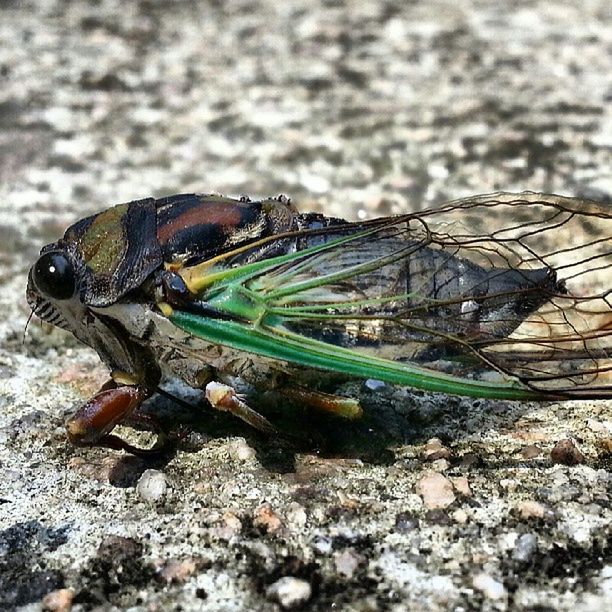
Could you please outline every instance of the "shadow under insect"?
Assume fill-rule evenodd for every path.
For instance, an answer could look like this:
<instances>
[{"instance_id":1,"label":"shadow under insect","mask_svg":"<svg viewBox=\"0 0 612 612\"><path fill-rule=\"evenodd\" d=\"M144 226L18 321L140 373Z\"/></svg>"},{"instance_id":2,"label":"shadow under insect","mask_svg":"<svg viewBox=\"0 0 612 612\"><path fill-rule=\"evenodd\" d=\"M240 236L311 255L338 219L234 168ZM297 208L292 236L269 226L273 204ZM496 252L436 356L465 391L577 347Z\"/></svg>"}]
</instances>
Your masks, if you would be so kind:
<instances>
[{"instance_id":1,"label":"shadow under insect","mask_svg":"<svg viewBox=\"0 0 612 612\"><path fill-rule=\"evenodd\" d=\"M146 464L167 462L175 452L198 452L211 440L238 436L243 437L254 450L259 461L267 470L282 473L295 471L295 455L305 453L322 457L359 459L370 464L392 464L395 459L394 449L404 444L423 444L433 436L460 441L493 426L500 429L509 428L531 407L529 403L471 399L425 393L370 380L345 382L336 390L346 396L358 399L364 411L360 419L350 420L310 408L272 392L252 394L248 398L249 402L278 429L274 434L259 432L230 414L220 412L207 406L205 400L198 400L190 390L187 402L179 404L166 397L157 396L146 402L141 411L155 418L169 435L170 444L166 446L163 453L145 458Z\"/></svg>"}]
</instances>

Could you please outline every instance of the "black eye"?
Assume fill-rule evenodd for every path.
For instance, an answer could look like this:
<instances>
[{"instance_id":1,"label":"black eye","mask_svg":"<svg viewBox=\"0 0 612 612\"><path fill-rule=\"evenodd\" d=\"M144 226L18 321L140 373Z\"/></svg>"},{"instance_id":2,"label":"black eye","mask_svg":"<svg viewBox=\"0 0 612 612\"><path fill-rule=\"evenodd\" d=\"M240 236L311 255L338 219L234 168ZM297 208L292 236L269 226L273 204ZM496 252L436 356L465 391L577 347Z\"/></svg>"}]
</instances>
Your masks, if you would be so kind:
<instances>
[{"instance_id":1,"label":"black eye","mask_svg":"<svg viewBox=\"0 0 612 612\"><path fill-rule=\"evenodd\" d=\"M74 272L71 264L64 254L57 252L50 252L41 256L33 267L33 280L38 290L42 293L54 299L63 300L72 297L75 291L75 281Z\"/></svg>"}]
</instances>

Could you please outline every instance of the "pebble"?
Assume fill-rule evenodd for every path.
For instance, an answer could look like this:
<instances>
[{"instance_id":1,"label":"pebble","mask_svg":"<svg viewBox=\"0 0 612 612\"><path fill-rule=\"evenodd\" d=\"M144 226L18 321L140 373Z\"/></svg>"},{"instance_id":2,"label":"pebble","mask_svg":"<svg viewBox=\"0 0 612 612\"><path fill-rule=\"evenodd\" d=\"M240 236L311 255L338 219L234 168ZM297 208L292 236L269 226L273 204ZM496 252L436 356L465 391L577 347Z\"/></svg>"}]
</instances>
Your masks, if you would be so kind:
<instances>
[{"instance_id":1,"label":"pebble","mask_svg":"<svg viewBox=\"0 0 612 612\"><path fill-rule=\"evenodd\" d=\"M120 568L127 563L128 564L137 559L141 559L143 552L143 544L133 538L114 535L108 535L102 539L98 547L97 556L101 562L113 564L113 571L124 571Z\"/></svg>"},{"instance_id":2,"label":"pebble","mask_svg":"<svg viewBox=\"0 0 612 612\"><path fill-rule=\"evenodd\" d=\"M464 468L468 469L482 465L483 461L481 456L475 453L466 453L461 457L460 466Z\"/></svg>"},{"instance_id":3,"label":"pebble","mask_svg":"<svg viewBox=\"0 0 612 612\"><path fill-rule=\"evenodd\" d=\"M608 423L604 422L591 418L586 420L586 426L592 431L596 433L601 434L611 433L612 429L610 428Z\"/></svg>"},{"instance_id":4,"label":"pebble","mask_svg":"<svg viewBox=\"0 0 612 612\"><path fill-rule=\"evenodd\" d=\"M400 533L408 533L415 530L419 528L419 520L412 513L408 512L401 512L396 515L395 520L395 530Z\"/></svg>"},{"instance_id":5,"label":"pebble","mask_svg":"<svg viewBox=\"0 0 612 612\"><path fill-rule=\"evenodd\" d=\"M453 492L453 485L446 477L439 473L431 472L422 477L417 484L417 492L422 496L425 506L430 509L438 509L445 508L452 504L455 500L455 496Z\"/></svg>"},{"instance_id":6,"label":"pebble","mask_svg":"<svg viewBox=\"0 0 612 612\"><path fill-rule=\"evenodd\" d=\"M451 466L450 462L448 460L444 459L437 459L431 462L431 469L432 469L438 472L443 472L448 470Z\"/></svg>"},{"instance_id":7,"label":"pebble","mask_svg":"<svg viewBox=\"0 0 612 612\"><path fill-rule=\"evenodd\" d=\"M514 549L512 553L512 558L517 561L522 562L528 562L537 550L537 535L530 533L525 533L518 538L514 546Z\"/></svg>"},{"instance_id":8,"label":"pebble","mask_svg":"<svg viewBox=\"0 0 612 612\"><path fill-rule=\"evenodd\" d=\"M309 583L303 579L287 576L278 580L269 586L266 592L268 598L276 601L285 609L289 609L298 607L306 603L311 597L312 593L312 589Z\"/></svg>"},{"instance_id":9,"label":"pebble","mask_svg":"<svg viewBox=\"0 0 612 612\"><path fill-rule=\"evenodd\" d=\"M558 442L557 443L551 452L551 458L554 464L562 464L568 466L573 466L584 463L586 462L586 458L582 452L578 448L572 439L565 439Z\"/></svg>"},{"instance_id":10,"label":"pebble","mask_svg":"<svg viewBox=\"0 0 612 612\"><path fill-rule=\"evenodd\" d=\"M523 458L527 460L535 458L542 454L542 450L538 446L534 445L527 445L521 449L521 454Z\"/></svg>"},{"instance_id":11,"label":"pebble","mask_svg":"<svg viewBox=\"0 0 612 612\"><path fill-rule=\"evenodd\" d=\"M167 482L165 474L158 470L146 469L138 481L136 487L136 491L140 498L149 502L155 502L160 500L167 492Z\"/></svg>"},{"instance_id":12,"label":"pebble","mask_svg":"<svg viewBox=\"0 0 612 612\"><path fill-rule=\"evenodd\" d=\"M455 477L450 479L456 491L461 495L465 497L472 497L472 492L469 483L468 479L465 477Z\"/></svg>"},{"instance_id":13,"label":"pebble","mask_svg":"<svg viewBox=\"0 0 612 612\"><path fill-rule=\"evenodd\" d=\"M488 574L484 573L481 573L474 576L473 581L473 586L484 594L488 599L497 600L505 598L507 594L504 585Z\"/></svg>"},{"instance_id":14,"label":"pebble","mask_svg":"<svg viewBox=\"0 0 612 612\"><path fill-rule=\"evenodd\" d=\"M378 391L382 389L386 386L386 383L382 381L374 379L367 379L364 383L365 388L371 391Z\"/></svg>"},{"instance_id":15,"label":"pebble","mask_svg":"<svg viewBox=\"0 0 612 612\"><path fill-rule=\"evenodd\" d=\"M605 597L612 597L612 564L607 564L609 565L604 566L600 574L601 581L599 586Z\"/></svg>"},{"instance_id":16,"label":"pebble","mask_svg":"<svg viewBox=\"0 0 612 612\"><path fill-rule=\"evenodd\" d=\"M332 551L333 545L333 539L327 536L319 535L313 539L312 544L313 549L319 554L323 555L327 555Z\"/></svg>"},{"instance_id":17,"label":"pebble","mask_svg":"<svg viewBox=\"0 0 612 612\"><path fill-rule=\"evenodd\" d=\"M339 552L334 555L334 561L336 572L342 576L351 579L355 573L363 559L355 550L350 547Z\"/></svg>"},{"instance_id":18,"label":"pebble","mask_svg":"<svg viewBox=\"0 0 612 612\"><path fill-rule=\"evenodd\" d=\"M42 600L42 610L46 612L67 612L71 610L74 597L74 592L70 589L65 589L65 588L49 592Z\"/></svg>"},{"instance_id":19,"label":"pebble","mask_svg":"<svg viewBox=\"0 0 612 612\"><path fill-rule=\"evenodd\" d=\"M232 512L226 511L221 518L221 525L215 530L218 537L228 540L240 533L242 529L242 522L237 515Z\"/></svg>"},{"instance_id":20,"label":"pebble","mask_svg":"<svg viewBox=\"0 0 612 612\"><path fill-rule=\"evenodd\" d=\"M163 581L169 584L177 584L186 582L196 571L196 562L192 559L179 560L171 559L165 563L159 572L159 578Z\"/></svg>"},{"instance_id":21,"label":"pebble","mask_svg":"<svg viewBox=\"0 0 612 612\"><path fill-rule=\"evenodd\" d=\"M278 531L282 526L282 522L280 518L272 509L269 505L263 505L256 509L253 524L255 527L263 529L266 533L273 533Z\"/></svg>"},{"instance_id":22,"label":"pebble","mask_svg":"<svg viewBox=\"0 0 612 612\"><path fill-rule=\"evenodd\" d=\"M517 480L513 479L500 479L499 484L502 488L507 490L507 491L511 492L515 491L518 487L519 483Z\"/></svg>"},{"instance_id":23,"label":"pebble","mask_svg":"<svg viewBox=\"0 0 612 612\"><path fill-rule=\"evenodd\" d=\"M111 478L111 474L122 476L124 475L124 456L118 455L113 455L104 458L100 461L91 461L83 457L79 456L71 458L68 462L68 467L78 473L89 479L96 480L102 482L109 482Z\"/></svg>"},{"instance_id":24,"label":"pebble","mask_svg":"<svg viewBox=\"0 0 612 612\"><path fill-rule=\"evenodd\" d=\"M467 523L469 517L466 511L462 509L458 509L452 514L453 519L456 523L463 524Z\"/></svg>"},{"instance_id":25,"label":"pebble","mask_svg":"<svg viewBox=\"0 0 612 612\"><path fill-rule=\"evenodd\" d=\"M453 524L453 519L451 515L444 509L440 508L432 509L426 511L424 517L425 524L432 525L448 526Z\"/></svg>"},{"instance_id":26,"label":"pebble","mask_svg":"<svg viewBox=\"0 0 612 612\"><path fill-rule=\"evenodd\" d=\"M443 445L442 441L438 438L430 438L425 445L422 452L422 456L425 461L430 461L430 462L441 459L449 459L452 455L451 451Z\"/></svg>"},{"instance_id":27,"label":"pebble","mask_svg":"<svg viewBox=\"0 0 612 612\"><path fill-rule=\"evenodd\" d=\"M300 504L296 502L291 502L286 512L287 523L294 528L301 529L306 525L308 519L306 511L304 507Z\"/></svg>"},{"instance_id":28,"label":"pebble","mask_svg":"<svg viewBox=\"0 0 612 612\"><path fill-rule=\"evenodd\" d=\"M523 519L536 518L543 518L546 516L551 514L551 511L545 506L536 501L531 500L527 500L520 503L517 508L519 514Z\"/></svg>"},{"instance_id":29,"label":"pebble","mask_svg":"<svg viewBox=\"0 0 612 612\"><path fill-rule=\"evenodd\" d=\"M231 459L241 462L246 462L255 458L256 454L255 450L250 446L248 444L244 438L237 438L228 443L228 453Z\"/></svg>"},{"instance_id":30,"label":"pebble","mask_svg":"<svg viewBox=\"0 0 612 612\"><path fill-rule=\"evenodd\" d=\"M569 534L573 540L581 546L586 547L590 541L592 543L592 533L591 529L587 526L582 526L578 527L571 525L570 527Z\"/></svg>"}]
</instances>

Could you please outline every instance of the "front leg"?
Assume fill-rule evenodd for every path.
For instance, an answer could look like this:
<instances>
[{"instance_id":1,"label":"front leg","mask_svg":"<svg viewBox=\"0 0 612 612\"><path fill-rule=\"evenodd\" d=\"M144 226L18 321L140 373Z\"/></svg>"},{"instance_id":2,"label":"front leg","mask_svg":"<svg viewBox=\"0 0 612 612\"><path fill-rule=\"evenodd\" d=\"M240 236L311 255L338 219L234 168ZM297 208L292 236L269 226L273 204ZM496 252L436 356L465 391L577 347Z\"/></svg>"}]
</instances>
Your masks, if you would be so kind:
<instances>
[{"instance_id":1,"label":"front leg","mask_svg":"<svg viewBox=\"0 0 612 612\"><path fill-rule=\"evenodd\" d=\"M98 446L127 451L133 454L145 456L150 455L158 455L165 450L166 439L160 435L154 447L150 449L142 449L135 447L118 437L110 433L116 425L126 420L138 419L136 412L143 402L150 397L152 391L141 385L119 386L112 380L107 383L67 421L66 426L69 441L78 446Z\"/></svg>"}]
</instances>

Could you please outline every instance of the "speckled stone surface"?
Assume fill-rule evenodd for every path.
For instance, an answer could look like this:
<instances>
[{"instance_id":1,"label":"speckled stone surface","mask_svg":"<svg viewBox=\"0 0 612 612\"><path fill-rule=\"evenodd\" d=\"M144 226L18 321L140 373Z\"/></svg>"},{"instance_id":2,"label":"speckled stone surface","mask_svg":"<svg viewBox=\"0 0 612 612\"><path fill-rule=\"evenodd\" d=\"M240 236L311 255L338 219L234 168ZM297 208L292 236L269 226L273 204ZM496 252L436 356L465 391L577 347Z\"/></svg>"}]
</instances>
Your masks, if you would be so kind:
<instances>
[{"instance_id":1,"label":"speckled stone surface","mask_svg":"<svg viewBox=\"0 0 612 612\"><path fill-rule=\"evenodd\" d=\"M303 209L354 218L412 210L478 192L528 189L611 200L612 191L612 8L606 0L496 2L252 1L0 1L0 279L3 316L0 325L0 608L50 609L235 610L307 609L390 610L604 610L612 608L611 465L612 409L605 401L538 405L448 398L351 382L343 391L362 396L368 417L363 424L307 423L314 433L310 441L268 440L225 418L197 419L160 401L152 407L171 419L193 421L197 437L168 460L154 465L112 451L70 448L65 439L62 422L106 377L96 356L63 332L32 324L22 342L28 309L23 295L27 270L41 246L56 238L71 221L112 204L144 196L196 191L262 196L285 192ZM585 461L573 467L552 463L551 449L567 438L574 439ZM123 430L134 441L142 434Z\"/></svg>"}]
</instances>

